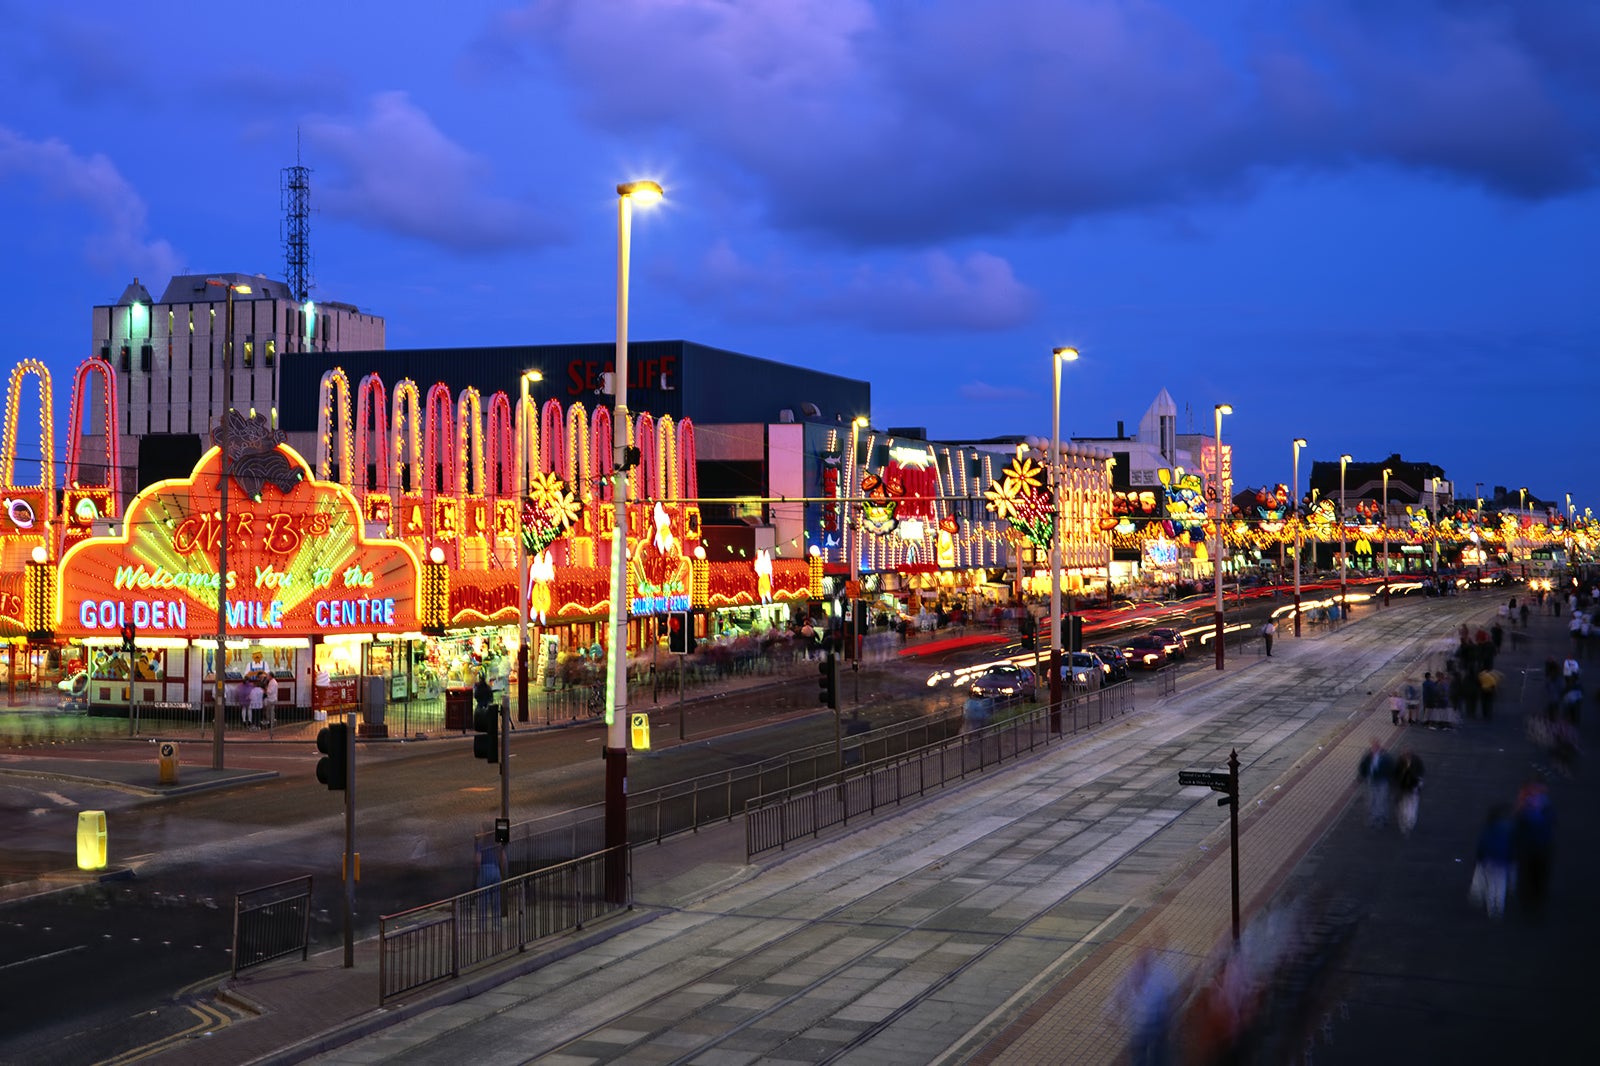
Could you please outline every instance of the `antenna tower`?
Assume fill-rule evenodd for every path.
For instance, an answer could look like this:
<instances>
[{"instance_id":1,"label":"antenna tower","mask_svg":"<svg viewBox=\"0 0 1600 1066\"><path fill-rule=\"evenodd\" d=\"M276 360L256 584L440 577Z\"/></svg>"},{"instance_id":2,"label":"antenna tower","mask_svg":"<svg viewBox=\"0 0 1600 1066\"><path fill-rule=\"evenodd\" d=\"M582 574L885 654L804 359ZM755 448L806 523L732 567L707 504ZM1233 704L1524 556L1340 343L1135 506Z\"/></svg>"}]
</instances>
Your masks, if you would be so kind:
<instances>
[{"instance_id":1,"label":"antenna tower","mask_svg":"<svg viewBox=\"0 0 1600 1066\"><path fill-rule=\"evenodd\" d=\"M281 234L286 260L286 281L293 299L298 303L304 304L308 298L312 282L310 273L309 224L309 208L310 168L301 164L297 134L297 165L282 169L280 185L284 217Z\"/></svg>"}]
</instances>

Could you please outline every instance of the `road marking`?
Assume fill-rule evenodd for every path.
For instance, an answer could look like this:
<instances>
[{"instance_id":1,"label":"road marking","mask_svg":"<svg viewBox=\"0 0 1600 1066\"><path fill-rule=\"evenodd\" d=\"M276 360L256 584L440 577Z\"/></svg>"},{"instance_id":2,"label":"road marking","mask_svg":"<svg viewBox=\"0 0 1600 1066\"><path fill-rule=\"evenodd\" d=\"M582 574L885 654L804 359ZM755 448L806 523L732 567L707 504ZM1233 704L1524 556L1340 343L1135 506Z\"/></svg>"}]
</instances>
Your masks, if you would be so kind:
<instances>
[{"instance_id":1,"label":"road marking","mask_svg":"<svg viewBox=\"0 0 1600 1066\"><path fill-rule=\"evenodd\" d=\"M1 971L34 962L42 961L86 949L86 945L78 945L73 947L56 951L41 955L8 963L0 966Z\"/></svg>"}]
</instances>

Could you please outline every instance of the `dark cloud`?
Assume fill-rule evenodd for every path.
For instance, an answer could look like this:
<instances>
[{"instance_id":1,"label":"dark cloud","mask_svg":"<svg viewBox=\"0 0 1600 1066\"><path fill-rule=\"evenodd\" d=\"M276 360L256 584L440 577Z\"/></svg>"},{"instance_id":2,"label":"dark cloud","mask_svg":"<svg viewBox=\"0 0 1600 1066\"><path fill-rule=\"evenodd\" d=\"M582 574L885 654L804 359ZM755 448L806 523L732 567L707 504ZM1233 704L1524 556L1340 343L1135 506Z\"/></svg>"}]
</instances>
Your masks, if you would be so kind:
<instances>
[{"instance_id":1,"label":"dark cloud","mask_svg":"<svg viewBox=\"0 0 1600 1066\"><path fill-rule=\"evenodd\" d=\"M920 244L985 233L1056 228L1088 214L1165 207L1247 192L1268 168L1331 170L1372 163L1440 175L1516 199L1543 199L1587 188L1596 180L1600 119L1597 18L1587 0L1317 0L1223 15L1203 0L938 0L914 5L841 0L742 5L690 0L670 4L536 0L499 20L477 60L511 66L530 57L559 66L587 119L616 133L677 135L759 182L770 219L848 245Z\"/></svg>"},{"instance_id":2,"label":"dark cloud","mask_svg":"<svg viewBox=\"0 0 1600 1066\"><path fill-rule=\"evenodd\" d=\"M562 240L562 229L523 202L491 191L493 175L487 162L449 139L401 91L375 95L366 114L356 119L322 116L307 119L302 127L308 148L314 150L324 177L318 192L319 208L369 226L460 252L491 252L548 245Z\"/></svg>"}]
</instances>

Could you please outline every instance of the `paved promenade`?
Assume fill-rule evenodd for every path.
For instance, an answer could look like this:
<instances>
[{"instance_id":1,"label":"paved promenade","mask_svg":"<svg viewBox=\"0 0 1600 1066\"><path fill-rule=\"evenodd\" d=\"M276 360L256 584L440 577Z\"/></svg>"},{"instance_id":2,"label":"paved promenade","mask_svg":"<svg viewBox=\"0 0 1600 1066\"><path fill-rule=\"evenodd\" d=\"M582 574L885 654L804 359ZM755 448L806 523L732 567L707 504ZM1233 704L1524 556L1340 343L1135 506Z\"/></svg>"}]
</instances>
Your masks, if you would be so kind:
<instances>
[{"instance_id":1,"label":"paved promenade","mask_svg":"<svg viewBox=\"0 0 1600 1066\"><path fill-rule=\"evenodd\" d=\"M1465 901L1482 812L1549 764L1524 736L1522 712L1543 707L1542 661L1568 648L1563 619L1538 618L1500 661L1507 685L1495 718L1448 732L1391 726L1383 698L1398 680L1441 668L1459 622L1487 620L1495 597L1399 601L1335 632L1279 641L1271 660L1253 654L1184 680L1179 693L1106 729L887 817L759 864L745 865L740 825L636 852L636 910L516 961L378 1011L374 944L358 944L356 970L339 970L336 955L270 965L222 985L217 1014L148 1062L803 1063L1112 1063L1126 1060L1125 985L1134 958L1156 950L1192 995L1215 972L1230 937L1227 815L1208 790L1177 786L1178 769L1221 769L1235 747L1242 763L1241 890L1247 942L1287 907L1345 918L1325 928L1329 965L1306 992L1281 999L1272 1030L1260 1033L1261 1062L1593 1062L1600 1052L1581 1011L1599 934L1584 887L1600 883L1595 787L1581 774L1551 779L1561 826L1551 907L1540 922L1515 913L1494 924ZM1371 737L1419 752L1428 766L1421 823L1411 838L1366 827L1353 767ZM1185 1062L1200 1060L1186 1029Z\"/></svg>"}]
</instances>

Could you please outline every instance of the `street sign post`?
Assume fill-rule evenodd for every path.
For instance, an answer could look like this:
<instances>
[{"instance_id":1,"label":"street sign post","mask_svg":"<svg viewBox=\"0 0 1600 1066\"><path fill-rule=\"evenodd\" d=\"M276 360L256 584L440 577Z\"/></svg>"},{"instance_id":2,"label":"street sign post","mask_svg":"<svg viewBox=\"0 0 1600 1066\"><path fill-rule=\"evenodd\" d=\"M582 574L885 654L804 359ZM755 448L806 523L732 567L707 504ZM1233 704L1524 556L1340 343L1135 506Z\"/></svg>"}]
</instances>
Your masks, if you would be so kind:
<instances>
[{"instance_id":1,"label":"street sign post","mask_svg":"<svg viewBox=\"0 0 1600 1066\"><path fill-rule=\"evenodd\" d=\"M1225 794L1217 802L1219 806L1228 806L1230 810L1230 836L1232 895L1232 929L1234 944L1238 944L1240 937L1240 896L1238 842L1238 783L1239 761L1236 749L1231 752L1227 772L1213 771L1179 771L1179 787L1200 786Z\"/></svg>"}]
</instances>

